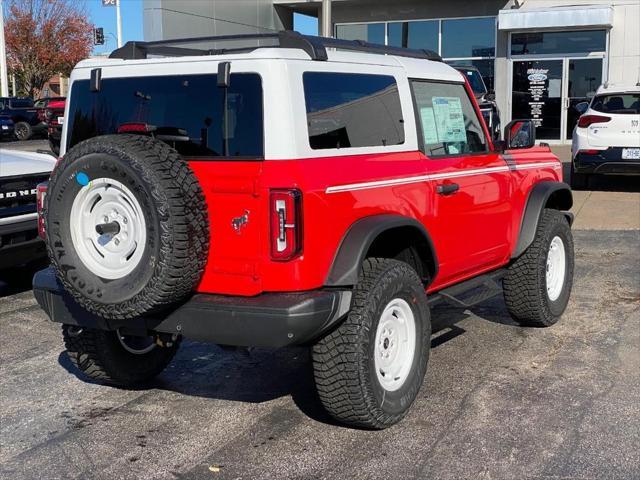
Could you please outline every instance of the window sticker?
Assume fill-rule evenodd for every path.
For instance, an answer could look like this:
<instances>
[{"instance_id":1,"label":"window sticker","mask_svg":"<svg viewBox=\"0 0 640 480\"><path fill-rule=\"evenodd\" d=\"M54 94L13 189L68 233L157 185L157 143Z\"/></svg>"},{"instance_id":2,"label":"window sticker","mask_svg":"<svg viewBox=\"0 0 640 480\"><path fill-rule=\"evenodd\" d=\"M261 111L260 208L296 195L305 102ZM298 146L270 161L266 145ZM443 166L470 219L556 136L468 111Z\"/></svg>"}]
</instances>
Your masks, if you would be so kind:
<instances>
[{"instance_id":1,"label":"window sticker","mask_svg":"<svg viewBox=\"0 0 640 480\"><path fill-rule=\"evenodd\" d=\"M433 108L429 107L422 107L420 110L421 119L423 131L424 141L425 145L435 144L439 143L435 119L434 115Z\"/></svg>"},{"instance_id":2,"label":"window sticker","mask_svg":"<svg viewBox=\"0 0 640 480\"><path fill-rule=\"evenodd\" d=\"M432 97L433 110L435 118L439 142L445 143L450 142L466 142L466 133L462 108L461 102L460 98L454 97Z\"/></svg>"}]
</instances>

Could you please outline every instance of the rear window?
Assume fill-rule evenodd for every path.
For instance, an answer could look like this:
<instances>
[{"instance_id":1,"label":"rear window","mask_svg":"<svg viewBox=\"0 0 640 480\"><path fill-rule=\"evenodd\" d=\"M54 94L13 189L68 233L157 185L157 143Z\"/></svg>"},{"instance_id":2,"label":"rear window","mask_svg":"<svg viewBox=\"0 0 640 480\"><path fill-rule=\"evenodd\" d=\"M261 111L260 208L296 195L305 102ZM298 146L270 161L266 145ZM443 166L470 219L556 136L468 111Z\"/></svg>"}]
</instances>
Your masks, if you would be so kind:
<instances>
[{"instance_id":1,"label":"rear window","mask_svg":"<svg viewBox=\"0 0 640 480\"><path fill-rule=\"evenodd\" d=\"M628 94L613 94L596 96L593 100L591 106L592 109L602 113L623 114L640 114L640 94L630 93Z\"/></svg>"},{"instance_id":2,"label":"rear window","mask_svg":"<svg viewBox=\"0 0 640 480\"><path fill-rule=\"evenodd\" d=\"M362 74L315 72L305 72L303 78L310 148L315 149L327 149L398 145L404 143L404 130L401 106L397 84L392 76Z\"/></svg>"},{"instance_id":3,"label":"rear window","mask_svg":"<svg viewBox=\"0 0 640 480\"><path fill-rule=\"evenodd\" d=\"M259 158L263 156L263 106L261 80L258 74L239 73L230 75L230 85L226 90L217 86L216 75L186 75L128 78L102 79L100 92L91 92L88 80L77 81L73 83L68 116L67 149L80 142L96 136L117 133L138 125L147 125L155 137L168 143L181 154L188 157L240 157Z\"/></svg>"}]
</instances>

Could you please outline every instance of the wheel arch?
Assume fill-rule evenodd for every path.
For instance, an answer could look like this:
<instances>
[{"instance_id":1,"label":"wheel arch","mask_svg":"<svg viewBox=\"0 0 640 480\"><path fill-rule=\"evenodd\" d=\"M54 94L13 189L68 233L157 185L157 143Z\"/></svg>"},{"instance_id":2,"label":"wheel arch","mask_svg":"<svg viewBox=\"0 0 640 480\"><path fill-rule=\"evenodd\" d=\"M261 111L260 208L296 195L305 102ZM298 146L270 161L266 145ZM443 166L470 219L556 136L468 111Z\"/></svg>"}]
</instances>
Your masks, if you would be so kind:
<instances>
[{"instance_id":1,"label":"wheel arch","mask_svg":"<svg viewBox=\"0 0 640 480\"><path fill-rule=\"evenodd\" d=\"M381 214L363 218L353 223L344 236L332 263L325 281L325 286L348 286L355 285L358 281L359 269L365 259L371 256L378 256L386 258L399 258L399 255L408 255L407 260L416 269L426 285L435 279L438 268L436 253L432 240L427 230L420 222L413 218L392 214Z\"/></svg>"},{"instance_id":2,"label":"wheel arch","mask_svg":"<svg viewBox=\"0 0 640 480\"><path fill-rule=\"evenodd\" d=\"M549 208L561 211L567 219L570 226L573 223L574 215L568 211L573 205L573 198L570 186L563 182L551 181L543 181L533 186L529 193L522 219L516 245L511 257L512 259L520 256L528 247L533 242L543 210Z\"/></svg>"}]
</instances>

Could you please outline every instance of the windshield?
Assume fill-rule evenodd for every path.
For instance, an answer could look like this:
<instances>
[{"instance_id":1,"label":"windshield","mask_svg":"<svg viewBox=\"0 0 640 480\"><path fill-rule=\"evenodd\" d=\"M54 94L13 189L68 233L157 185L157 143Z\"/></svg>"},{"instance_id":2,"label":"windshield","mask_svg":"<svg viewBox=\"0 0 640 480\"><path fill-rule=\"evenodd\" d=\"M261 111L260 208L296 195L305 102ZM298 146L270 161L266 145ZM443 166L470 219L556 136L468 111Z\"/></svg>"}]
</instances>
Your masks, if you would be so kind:
<instances>
[{"instance_id":1,"label":"windshield","mask_svg":"<svg viewBox=\"0 0 640 480\"><path fill-rule=\"evenodd\" d=\"M483 95L487 93L487 91L484 83L482 77L478 71L474 69L459 69L464 74L470 85L475 95Z\"/></svg>"},{"instance_id":2,"label":"windshield","mask_svg":"<svg viewBox=\"0 0 640 480\"><path fill-rule=\"evenodd\" d=\"M599 95L594 98L591 105L591 109L604 113L623 114L640 114L640 93L619 93L617 94Z\"/></svg>"},{"instance_id":3,"label":"windshield","mask_svg":"<svg viewBox=\"0 0 640 480\"><path fill-rule=\"evenodd\" d=\"M11 108L29 108L33 107L33 101L29 99L15 99L10 101Z\"/></svg>"},{"instance_id":4,"label":"windshield","mask_svg":"<svg viewBox=\"0 0 640 480\"><path fill-rule=\"evenodd\" d=\"M110 134L146 130L153 136L168 143L182 155L190 157L263 157L263 109L261 80L258 74L238 74L230 75L230 86L226 89L217 87L216 75L182 75L151 77L102 79L99 92L91 92L88 80L77 81L73 83L68 116L67 149L90 137Z\"/></svg>"}]
</instances>

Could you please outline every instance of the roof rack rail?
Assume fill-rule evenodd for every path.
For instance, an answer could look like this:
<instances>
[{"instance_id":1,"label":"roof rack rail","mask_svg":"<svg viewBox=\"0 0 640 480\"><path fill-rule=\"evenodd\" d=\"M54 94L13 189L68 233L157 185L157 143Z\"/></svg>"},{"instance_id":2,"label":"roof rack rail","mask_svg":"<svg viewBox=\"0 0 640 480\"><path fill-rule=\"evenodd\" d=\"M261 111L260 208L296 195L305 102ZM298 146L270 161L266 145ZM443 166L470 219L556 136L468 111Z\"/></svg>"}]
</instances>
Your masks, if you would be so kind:
<instances>
[{"instance_id":1,"label":"roof rack rail","mask_svg":"<svg viewBox=\"0 0 640 480\"><path fill-rule=\"evenodd\" d=\"M108 57L129 60L146 58L150 55L173 56L186 56L219 55L233 53L249 52L259 48L289 48L300 49L306 52L312 60L327 61L327 48L391 55L437 61L442 61L441 57L436 53L430 50L409 49L398 47L393 47L356 40L345 40L323 37L304 35L294 31L280 31L275 33L244 34L176 39L148 42L129 41L123 46L113 51ZM243 41L247 40L273 40L278 42L274 45L259 45L240 47L205 49L182 47L180 45L208 42L222 42Z\"/></svg>"}]
</instances>

